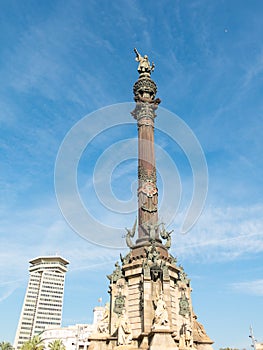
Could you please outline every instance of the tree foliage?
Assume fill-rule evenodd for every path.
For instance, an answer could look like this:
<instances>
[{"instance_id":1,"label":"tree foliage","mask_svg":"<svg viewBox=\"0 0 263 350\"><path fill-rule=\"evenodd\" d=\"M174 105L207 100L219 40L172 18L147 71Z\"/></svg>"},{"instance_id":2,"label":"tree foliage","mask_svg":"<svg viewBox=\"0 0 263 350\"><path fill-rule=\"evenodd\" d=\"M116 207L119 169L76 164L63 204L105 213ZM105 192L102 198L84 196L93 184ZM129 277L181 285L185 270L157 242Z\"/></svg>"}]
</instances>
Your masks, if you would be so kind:
<instances>
[{"instance_id":1,"label":"tree foliage","mask_svg":"<svg viewBox=\"0 0 263 350\"><path fill-rule=\"evenodd\" d=\"M43 341L39 335L35 335L37 336L32 336L34 337L30 340L26 342L22 345L21 350L44 350L44 346Z\"/></svg>"},{"instance_id":2,"label":"tree foliage","mask_svg":"<svg viewBox=\"0 0 263 350\"><path fill-rule=\"evenodd\" d=\"M56 339L58 340L54 340L54 341L49 343L48 346L50 350L66 350L66 348L62 341L63 340Z\"/></svg>"},{"instance_id":3,"label":"tree foliage","mask_svg":"<svg viewBox=\"0 0 263 350\"><path fill-rule=\"evenodd\" d=\"M13 350L13 347L10 342L6 342L4 341L0 343L0 350Z\"/></svg>"}]
</instances>

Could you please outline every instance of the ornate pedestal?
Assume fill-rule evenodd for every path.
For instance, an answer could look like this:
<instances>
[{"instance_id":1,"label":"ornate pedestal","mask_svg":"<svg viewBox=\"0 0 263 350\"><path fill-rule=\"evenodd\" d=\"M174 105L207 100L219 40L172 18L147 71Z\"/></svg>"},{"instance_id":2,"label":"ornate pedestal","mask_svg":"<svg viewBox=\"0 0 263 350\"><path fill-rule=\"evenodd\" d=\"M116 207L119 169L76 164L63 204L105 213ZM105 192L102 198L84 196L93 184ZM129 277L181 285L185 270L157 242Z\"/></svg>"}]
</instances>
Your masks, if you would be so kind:
<instances>
[{"instance_id":1,"label":"ornate pedestal","mask_svg":"<svg viewBox=\"0 0 263 350\"><path fill-rule=\"evenodd\" d=\"M144 252L136 247L125 257L121 257L122 261L122 267L119 263L115 264L115 269L109 277L110 281L110 305L107 316L98 323L97 335L90 338L91 343L90 348L95 350L114 349L121 349L124 345L125 349L176 349L181 350L188 349L211 350L212 341L205 332L203 327L197 320L192 307L190 282L181 266L176 266L176 259L169 254L162 246L161 250L153 240L150 245L144 248ZM107 327L102 325L106 322ZM165 347L160 346L165 343ZM137 255L138 251L142 254Z\"/></svg>"}]
</instances>

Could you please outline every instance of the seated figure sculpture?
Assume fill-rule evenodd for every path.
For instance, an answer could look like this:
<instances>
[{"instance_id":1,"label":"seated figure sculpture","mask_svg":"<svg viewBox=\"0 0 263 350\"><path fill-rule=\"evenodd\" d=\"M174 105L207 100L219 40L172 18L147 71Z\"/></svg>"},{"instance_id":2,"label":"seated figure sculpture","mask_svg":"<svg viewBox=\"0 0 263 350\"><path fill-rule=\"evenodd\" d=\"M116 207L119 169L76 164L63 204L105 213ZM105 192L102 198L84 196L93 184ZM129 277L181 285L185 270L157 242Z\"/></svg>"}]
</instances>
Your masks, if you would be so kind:
<instances>
[{"instance_id":1,"label":"seated figure sculpture","mask_svg":"<svg viewBox=\"0 0 263 350\"><path fill-rule=\"evenodd\" d=\"M116 325L117 329L117 344L120 345L127 345L131 344L132 340L132 333L131 328L125 309L123 309L121 314L117 321Z\"/></svg>"},{"instance_id":2,"label":"seated figure sculpture","mask_svg":"<svg viewBox=\"0 0 263 350\"><path fill-rule=\"evenodd\" d=\"M161 292L156 303L156 307L155 312L152 329L162 328L165 327L165 328L169 327L169 321L167 307L165 302L163 299L163 293Z\"/></svg>"}]
</instances>

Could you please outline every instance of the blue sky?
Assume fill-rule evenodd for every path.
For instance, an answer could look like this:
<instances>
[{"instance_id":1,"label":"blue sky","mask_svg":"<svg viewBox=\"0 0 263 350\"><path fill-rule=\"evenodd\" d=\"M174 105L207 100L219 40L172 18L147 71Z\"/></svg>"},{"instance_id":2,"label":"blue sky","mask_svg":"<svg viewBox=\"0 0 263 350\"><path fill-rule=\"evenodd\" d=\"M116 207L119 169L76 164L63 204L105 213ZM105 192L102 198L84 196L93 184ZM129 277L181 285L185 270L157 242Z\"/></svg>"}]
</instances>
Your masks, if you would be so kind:
<instances>
[{"instance_id":1,"label":"blue sky","mask_svg":"<svg viewBox=\"0 0 263 350\"><path fill-rule=\"evenodd\" d=\"M54 186L54 167L60 145L71 128L85 116L106 106L133 101L132 87L138 76L133 47L155 62L156 69L152 76L158 86L158 95L162 100L161 106L179 116L193 131L201 144L208 165L209 181L207 200L202 215L191 231L184 236L178 232L191 196L193 184L191 168L183 151L160 131L156 133L156 143L171 156L181 178L182 195L176 218L168 225L175 230L172 252L184 266L192 281L194 309L215 344L215 349L226 346L248 348L250 344L248 337L249 327L252 322L256 338L262 342L263 268L263 207L262 124L263 104L262 100L263 82L263 3L259 1L164 1L88 1L0 1L0 77L1 166L0 283L0 314L5 316L0 328L0 340L13 341L28 279L28 261L36 256L59 253L71 262L67 276L63 320L64 325L92 321L92 310L100 296L107 302L107 277L119 256L120 249L110 249L92 244L75 233L66 223L57 204ZM124 125L97 134L96 114L89 117L89 131L94 137L80 159L78 170L78 182L82 200L98 221L109 227L120 229L132 225L137 212L125 215L103 209L97 201L93 183L104 183L102 178L94 180L92 174L98 158L109 147L124 139L136 137L136 126L128 113L123 118ZM122 161L112 173L112 189L116 198L125 202L136 194L136 162L133 158ZM166 176L170 182L175 173L161 174L171 168L162 164L158 183L161 199ZM164 121L161 111L155 122L157 129ZM88 227L88 237L97 236L96 230ZM166 210L177 211L172 206Z\"/></svg>"}]
</instances>

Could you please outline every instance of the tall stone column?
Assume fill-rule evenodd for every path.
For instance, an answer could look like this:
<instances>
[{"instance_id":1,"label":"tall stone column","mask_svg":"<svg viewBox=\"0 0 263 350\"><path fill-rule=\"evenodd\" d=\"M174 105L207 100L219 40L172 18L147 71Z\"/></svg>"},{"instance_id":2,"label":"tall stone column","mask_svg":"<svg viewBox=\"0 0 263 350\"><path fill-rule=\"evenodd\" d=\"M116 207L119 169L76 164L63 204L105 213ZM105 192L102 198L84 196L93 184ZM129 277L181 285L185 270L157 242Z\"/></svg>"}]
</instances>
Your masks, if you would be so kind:
<instances>
[{"instance_id":1,"label":"tall stone column","mask_svg":"<svg viewBox=\"0 0 263 350\"><path fill-rule=\"evenodd\" d=\"M155 99L157 88L156 84L151 78L151 72L154 68L154 64L150 65L147 56L142 57L135 48L136 55L139 62L138 71L140 75L138 80L134 85L133 89L136 106L132 114L137 121L138 131L138 238L136 242L137 246L144 245L150 241L155 240L159 241L158 226L158 191L156 181L155 152L154 149L154 120L156 116L156 112L160 99Z\"/></svg>"}]
</instances>

